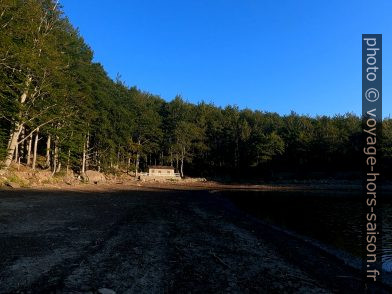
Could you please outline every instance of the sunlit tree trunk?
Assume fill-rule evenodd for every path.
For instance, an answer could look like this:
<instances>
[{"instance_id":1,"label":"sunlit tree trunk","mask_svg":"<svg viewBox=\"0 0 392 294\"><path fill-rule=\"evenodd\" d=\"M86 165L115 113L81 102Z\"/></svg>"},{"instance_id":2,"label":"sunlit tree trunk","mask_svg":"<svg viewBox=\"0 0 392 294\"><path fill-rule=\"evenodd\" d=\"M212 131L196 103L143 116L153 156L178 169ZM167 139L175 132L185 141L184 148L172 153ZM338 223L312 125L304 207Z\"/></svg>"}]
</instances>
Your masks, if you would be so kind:
<instances>
[{"instance_id":1,"label":"sunlit tree trunk","mask_svg":"<svg viewBox=\"0 0 392 294\"><path fill-rule=\"evenodd\" d=\"M66 170L66 175L68 176L69 173L70 163L71 150L69 148L68 151L67 161Z\"/></svg>"},{"instance_id":2,"label":"sunlit tree trunk","mask_svg":"<svg viewBox=\"0 0 392 294\"><path fill-rule=\"evenodd\" d=\"M32 136L29 136L27 147L27 165L29 166L31 163L31 159L32 143L33 141Z\"/></svg>"},{"instance_id":3,"label":"sunlit tree trunk","mask_svg":"<svg viewBox=\"0 0 392 294\"><path fill-rule=\"evenodd\" d=\"M86 161L86 142L84 142L83 145L83 151L82 160L81 173L83 174L85 173Z\"/></svg>"},{"instance_id":4,"label":"sunlit tree trunk","mask_svg":"<svg viewBox=\"0 0 392 294\"><path fill-rule=\"evenodd\" d=\"M7 154L6 158L4 162L4 166L7 168L9 167L11 163L14 156L15 151L18 144L18 141L22 126L21 124L17 123L14 130L11 135L10 138L7 148Z\"/></svg>"},{"instance_id":5,"label":"sunlit tree trunk","mask_svg":"<svg viewBox=\"0 0 392 294\"><path fill-rule=\"evenodd\" d=\"M33 160L32 165L32 169L35 170L37 157L37 152L39 137L39 129L37 129L36 132L34 143Z\"/></svg>"},{"instance_id":6,"label":"sunlit tree trunk","mask_svg":"<svg viewBox=\"0 0 392 294\"><path fill-rule=\"evenodd\" d=\"M184 176L183 170L184 166L185 150L185 148L184 146L181 150L181 164L180 171L181 177L185 177Z\"/></svg>"},{"instance_id":7,"label":"sunlit tree trunk","mask_svg":"<svg viewBox=\"0 0 392 294\"><path fill-rule=\"evenodd\" d=\"M51 165L51 137L49 134L47 139L46 146L46 167L48 167L48 169Z\"/></svg>"},{"instance_id":8,"label":"sunlit tree trunk","mask_svg":"<svg viewBox=\"0 0 392 294\"><path fill-rule=\"evenodd\" d=\"M88 131L86 139L86 146L85 163L85 170L88 170L89 168L89 154L90 136Z\"/></svg>"},{"instance_id":9,"label":"sunlit tree trunk","mask_svg":"<svg viewBox=\"0 0 392 294\"><path fill-rule=\"evenodd\" d=\"M26 138L25 137L25 127L22 127L21 133L20 136L21 139L25 139L24 140L23 142L19 142L17 145L15 153L15 162L18 163L19 166L22 159L25 155L25 148L24 150Z\"/></svg>"},{"instance_id":10,"label":"sunlit tree trunk","mask_svg":"<svg viewBox=\"0 0 392 294\"><path fill-rule=\"evenodd\" d=\"M19 159L19 144L17 143L16 145L14 154L15 154L14 158L14 162L17 163L18 163Z\"/></svg>"},{"instance_id":11,"label":"sunlit tree trunk","mask_svg":"<svg viewBox=\"0 0 392 294\"><path fill-rule=\"evenodd\" d=\"M57 157L56 153L57 149L55 141L54 143L54 147L52 166L53 170L52 168L52 176L56 173L57 167L57 161L56 157Z\"/></svg>"},{"instance_id":12,"label":"sunlit tree trunk","mask_svg":"<svg viewBox=\"0 0 392 294\"><path fill-rule=\"evenodd\" d=\"M55 167L54 172L60 172L61 168L61 163L59 159L60 147L59 149L58 142L58 138L56 138L54 154L54 160L56 163L56 169Z\"/></svg>"},{"instance_id":13,"label":"sunlit tree trunk","mask_svg":"<svg viewBox=\"0 0 392 294\"><path fill-rule=\"evenodd\" d=\"M16 147L17 147L20 134L23 128L23 122L19 121L15 123L15 126L12 132L11 131L10 137L7 148L7 155L5 160L4 163L5 168L8 168L10 165L15 152ZM28 77L25 84L25 90L21 96L20 99L20 104L23 105L26 101L28 94L29 89L32 79L31 77ZM21 112L20 115L21 117Z\"/></svg>"}]
</instances>

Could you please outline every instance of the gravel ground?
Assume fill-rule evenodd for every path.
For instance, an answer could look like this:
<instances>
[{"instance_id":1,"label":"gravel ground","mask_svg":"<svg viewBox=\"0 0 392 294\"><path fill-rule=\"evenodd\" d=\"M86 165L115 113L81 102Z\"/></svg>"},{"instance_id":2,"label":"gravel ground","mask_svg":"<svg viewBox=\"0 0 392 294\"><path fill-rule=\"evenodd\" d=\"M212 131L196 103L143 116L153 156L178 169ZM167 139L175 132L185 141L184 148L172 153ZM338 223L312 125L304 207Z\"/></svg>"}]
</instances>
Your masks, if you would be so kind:
<instances>
[{"instance_id":1,"label":"gravel ground","mask_svg":"<svg viewBox=\"0 0 392 294\"><path fill-rule=\"evenodd\" d=\"M235 209L230 203L216 193L195 190L191 191L147 188L142 188L123 191L107 191L100 189L94 192L82 191L6 190L0 191L0 293L309 293L329 293L333 292L354 293L358 290L358 280L352 272L310 246L272 229ZM336 276L350 278L341 282ZM300 261L308 256L306 262Z\"/></svg>"}]
</instances>

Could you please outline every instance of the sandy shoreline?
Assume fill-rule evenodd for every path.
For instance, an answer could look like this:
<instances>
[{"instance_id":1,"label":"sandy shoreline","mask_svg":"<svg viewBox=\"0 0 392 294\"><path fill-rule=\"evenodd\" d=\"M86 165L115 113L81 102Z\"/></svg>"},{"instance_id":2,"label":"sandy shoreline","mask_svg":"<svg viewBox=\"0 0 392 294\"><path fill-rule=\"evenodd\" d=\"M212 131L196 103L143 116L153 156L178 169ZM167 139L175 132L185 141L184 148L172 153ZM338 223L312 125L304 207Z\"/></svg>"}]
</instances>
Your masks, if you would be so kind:
<instances>
[{"instance_id":1,"label":"sandy shoreline","mask_svg":"<svg viewBox=\"0 0 392 294\"><path fill-rule=\"evenodd\" d=\"M226 190L249 191L304 191L308 192L315 191L354 192L362 189L360 185L351 183L347 184L325 183L313 184L315 183L305 184L258 184L228 184L209 181L205 182L153 182L127 181L129 182L113 183L102 183L98 184L86 183L81 183L70 185L63 183L37 185L29 187L13 189L8 187L0 188L0 190L45 190L68 191L83 191L87 192L112 191L141 190L179 190L183 191L202 190L209 191L213 190L222 191ZM388 191L392 191L392 185L388 185L382 188Z\"/></svg>"}]
</instances>

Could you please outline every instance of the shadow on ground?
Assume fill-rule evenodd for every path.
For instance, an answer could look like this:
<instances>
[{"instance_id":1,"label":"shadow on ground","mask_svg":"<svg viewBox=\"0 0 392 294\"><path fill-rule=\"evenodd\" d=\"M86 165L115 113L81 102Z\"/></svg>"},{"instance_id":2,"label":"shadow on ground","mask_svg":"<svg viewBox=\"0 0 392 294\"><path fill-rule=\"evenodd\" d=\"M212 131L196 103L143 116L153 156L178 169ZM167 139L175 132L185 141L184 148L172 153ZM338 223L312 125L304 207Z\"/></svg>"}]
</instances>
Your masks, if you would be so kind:
<instances>
[{"instance_id":1,"label":"shadow on ground","mask_svg":"<svg viewBox=\"0 0 392 294\"><path fill-rule=\"evenodd\" d=\"M297 240L262 224L239 211L217 193L199 191L153 190L148 191L134 190L113 192L29 191L0 191L0 293L31 292L48 293L52 292L75 293L95 292L105 287L119 293L181 293L185 292L200 293L212 292L271 293L289 292L316 293L328 293L342 290L346 293L355 293L361 286L356 274L328 257ZM344 281L336 281L335 275L351 276ZM306 262L300 262L307 254L311 255ZM328 270L314 271L324 265Z\"/></svg>"}]
</instances>

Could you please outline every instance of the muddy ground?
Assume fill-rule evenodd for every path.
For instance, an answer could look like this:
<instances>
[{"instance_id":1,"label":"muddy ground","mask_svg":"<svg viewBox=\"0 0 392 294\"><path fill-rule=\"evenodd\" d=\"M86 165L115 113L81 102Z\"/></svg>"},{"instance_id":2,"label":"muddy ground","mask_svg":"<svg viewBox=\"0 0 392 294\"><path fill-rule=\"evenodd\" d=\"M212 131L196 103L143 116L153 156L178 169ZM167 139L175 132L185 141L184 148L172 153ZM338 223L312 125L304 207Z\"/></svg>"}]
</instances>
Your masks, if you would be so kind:
<instances>
[{"instance_id":1,"label":"muddy ground","mask_svg":"<svg viewBox=\"0 0 392 294\"><path fill-rule=\"evenodd\" d=\"M362 286L357 272L345 266L338 260L301 240L291 237L266 225L239 211L216 191L173 189L134 186L123 189L108 190L104 188L67 191L27 190L0 190L0 293L95 293L113 290L117 293L335 293L358 293Z\"/></svg>"}]
</instances>

